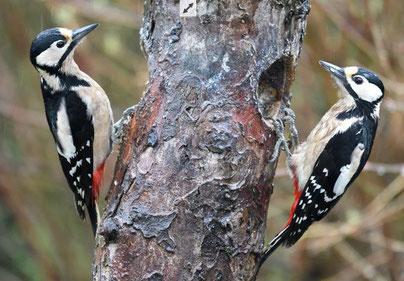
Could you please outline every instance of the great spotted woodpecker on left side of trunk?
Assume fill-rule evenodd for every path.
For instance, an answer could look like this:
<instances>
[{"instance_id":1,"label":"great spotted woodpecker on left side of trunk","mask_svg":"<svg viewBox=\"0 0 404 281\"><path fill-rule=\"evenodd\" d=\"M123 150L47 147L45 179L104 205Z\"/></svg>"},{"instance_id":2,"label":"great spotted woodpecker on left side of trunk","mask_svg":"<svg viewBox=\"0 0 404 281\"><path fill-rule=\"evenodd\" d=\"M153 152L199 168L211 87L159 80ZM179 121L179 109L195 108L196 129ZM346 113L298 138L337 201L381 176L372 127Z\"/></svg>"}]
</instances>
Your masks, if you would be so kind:
<instances>
[{"instance_id":1,"label":"great spotted woodpecker on left side of trunk","mask_svg":"<svg viewBox=\"0 0 404 281\"><path fill-rule=\"evenodd\" d=\"M340 89L340 99L327 112L309 135L306 141L296 147L292 155L287 156L287 165L289 173L294 182L295 196L289 215L289 219L282 231L274 237L262 255L259 265L258 270L269 256L281 245L289 247L296 243L313 222L318 221L325 217L343 195L365 166L371 151L378 123L380 106L384 95L384 87L380 78L369 70L359 67L348 67L342 68L326 62L320 61L321 65L331 74ZM282 133L280 136L285 147L287 145ZM287 146L284 151L288 151Z\"/></svg>"},{"instance_id":2,"label":"great spotted woodpecker on left side of trunk","mask_svg":"<svg viewBox=\"0 0 404 281\"><path fill-rule=\"evenodd\" d=\"M41 87L47 120L54 139L63 171L69 185L74 194L75 206L81 219L85 221L85 208L87 208L94 235L96 234L99 217L98 208L96 202L103 179L105 162L112 149L112 138L113 118L109 99L101 87L91 78L80 70L73 58L75 49L84 37L99 25L93 24L74 30L63 28L53 28L43 31L33 40L30 51L30 58L33 65L40 74Z\"/></svg>"}]
</instances>

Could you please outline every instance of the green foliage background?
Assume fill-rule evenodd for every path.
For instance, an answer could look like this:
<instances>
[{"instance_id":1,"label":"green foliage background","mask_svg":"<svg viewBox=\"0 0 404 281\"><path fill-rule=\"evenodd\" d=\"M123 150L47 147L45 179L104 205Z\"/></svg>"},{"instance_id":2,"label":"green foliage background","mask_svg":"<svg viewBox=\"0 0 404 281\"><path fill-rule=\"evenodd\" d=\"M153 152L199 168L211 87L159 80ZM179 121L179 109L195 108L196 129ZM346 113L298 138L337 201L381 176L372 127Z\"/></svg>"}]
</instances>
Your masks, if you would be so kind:
<instances>
[{"instance_id":1,"label":"green foliage background","mask_svg":"<svg viewBox=\"0 0 404 281\"><path fill-rule=\"evenodd\" d=\"M29 62L29 49L32 40L41 30L55 26L75 28L94 22L101 24L78 49L75 57L81 68L101 84L109 96L117 119L125 108L138 102L145 88L148 75L146 62L139 46L139 35L143 6L140 0L76 0L72 1L52 0L0 0L0 281L89 280L94 243L89 225L81 223L75 213L71 192L68 188L59 165L53 142L44 115L38 75ZM312 0L312 9L309 15L307 32L294 85L292 106L297 116L297 126L303 140L324 113L337 99L337 92L329 76L316 62L320 59L340 65L362 65L379 73L385 82L386 94L381 111L381 120L370 163L339 204L323 222L314 225L297 245L290 249L279 249L265 265L260 275L260 280L378 280L404 280L404 108L404 1L381 0ZM268 217L268 241L282 228L287 219L292 199L292 183L285 173L284 159L280 159ZM108 163L104 194L108 188L115 160L112 156Z\"/></svg>"}]
</instances>

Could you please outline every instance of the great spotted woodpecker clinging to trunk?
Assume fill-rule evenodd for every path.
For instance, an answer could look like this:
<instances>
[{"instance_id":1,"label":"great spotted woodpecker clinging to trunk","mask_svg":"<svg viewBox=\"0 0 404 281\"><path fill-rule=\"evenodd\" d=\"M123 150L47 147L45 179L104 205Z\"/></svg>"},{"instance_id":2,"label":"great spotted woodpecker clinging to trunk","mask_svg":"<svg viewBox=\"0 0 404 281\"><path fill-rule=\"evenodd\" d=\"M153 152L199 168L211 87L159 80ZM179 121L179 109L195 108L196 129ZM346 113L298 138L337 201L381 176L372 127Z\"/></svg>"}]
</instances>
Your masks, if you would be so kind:
<instances>
[{"instance_id":1,"label":"great spotted woodpecker clinging to trunk","mask_svg":"<svg viewBox=\"0 0 404 281\"><path fill-rule=\"evenodd\" d=\"M112 135L113 118L109 99L101 87L90 77L80 70L73 58L75 49L84 37L99 25L93 24L74 30L63 28L54 28L43 31L33 40L30 51L30 60L40 75L41 87L47 120L54 139L63 171L70 187L74 194L74 198L77 211L81 219L85 220L85 208L87 208L94 235L96 234L99 215L96 201L99 194L99 190L103 180L105 162L112 149Z\"/></svg>"},{"instance_id":2,"label":"great spotted woodpecker clinging to trunk","mask_svg":"<svg viewBox=\"0 0 404 281\"><path fill-rule=\"evenodd\" d=\"M336 204L362 170L370 154L378 123L380 106L384 95L384 87L380 78L369 70L359 67L348 67L342 68L326 62L320 61L321 65L328 71L335 80L340 90L341 95L339 101L333 105L311 132L306 140L295 149L292 155L288 155L287 164L289 174L293 180L295 191L295 199L290 210L289 219L284 228L270 243L262 256L259 268L280 244L289 247L296 243L313 222L321 220Z\"/></svg>"}]
</instances>

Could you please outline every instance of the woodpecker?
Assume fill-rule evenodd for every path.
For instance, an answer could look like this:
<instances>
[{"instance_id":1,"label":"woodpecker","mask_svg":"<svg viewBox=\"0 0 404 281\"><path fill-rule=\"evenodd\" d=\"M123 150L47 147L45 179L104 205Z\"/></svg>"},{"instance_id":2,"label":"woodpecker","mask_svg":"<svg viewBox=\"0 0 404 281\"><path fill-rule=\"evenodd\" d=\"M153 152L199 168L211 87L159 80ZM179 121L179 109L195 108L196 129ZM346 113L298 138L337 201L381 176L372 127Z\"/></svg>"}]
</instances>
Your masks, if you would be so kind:
<instances>
[{"instance_id":1,"label":"woodpecker","mask_svg":"<svg viewBox=\"0 0 404 281\"><path fill-rule=\"evenodd\" d=\"M105 162L112 149L112 134L113 118L109 99L101 87L91 78L80 70L73 57L75 49L84 37L96 28L99 24L93 24L74 30L63 28L53 28L43 31L33 40L30 51L30 58L31 62L40 75L41 87L44 102L47 121L54 139L62 168L70 188L73 190L76 209L80 218L85 221L85 206L87 208L94 236L96 235L97 225L99 218L98 208L96 202L103 179Z\"/></svg>"},{"instance_id":2,"label":"woodpecker","mask_svg":"<svg viewBox=\"0 0 404 281\"><path fill-rule=\"evenodd\" d=\"M384 87L382 81L375 73L360 67L349 67L341 68L328 62L320 61L320 65L326 69L334 79L340 90L340 99L327 112L309 135L306 141L297 146L292 155L287 156L287 165L289 174L293 180L295 189L294 193L295 197L289 215L289 219L284 228L269 244L262 256L258 269L280 244L289 247L296 243L313 222L321 220L336 204L362 170L370 154L378 123L380 106L384 95Z\"/></svg>"}]
</instances>

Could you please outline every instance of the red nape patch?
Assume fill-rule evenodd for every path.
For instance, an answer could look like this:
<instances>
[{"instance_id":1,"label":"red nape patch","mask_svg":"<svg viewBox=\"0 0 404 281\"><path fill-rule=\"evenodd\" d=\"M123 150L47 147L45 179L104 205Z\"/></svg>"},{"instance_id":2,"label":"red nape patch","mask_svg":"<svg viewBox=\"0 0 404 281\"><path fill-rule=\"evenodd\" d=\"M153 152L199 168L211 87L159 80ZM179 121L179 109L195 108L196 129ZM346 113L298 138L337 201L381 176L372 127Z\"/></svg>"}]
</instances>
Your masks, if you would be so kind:
<instances>
[{"instance_id":1,"label":"red nape patch","mask_svg":"<svg viewBox=\"0 0 404 281\"><path fill-rule=\"evenodd\" d=\"M289 214L289 219L285 226L285 227L289 226L293 217L294 212L297 205L299 201L302 191L299 190L298 183L297 179L295 174L293 175L294 189L294 194L295 198Z\"/></svg>"},{"instance_id":2,"label":"red nape patch","mask_svg":"<svg viewBox=\"0 0 404 281\"><path fill-rule=\"evenodd\" d=\"M94 201L98 199L99 195L99 191L102 184L103 184L104 172L105 165L105 161L104 161L93 174L92 196L91 201L93 204L94 202Z\"/></svg>"}]
</instances>

